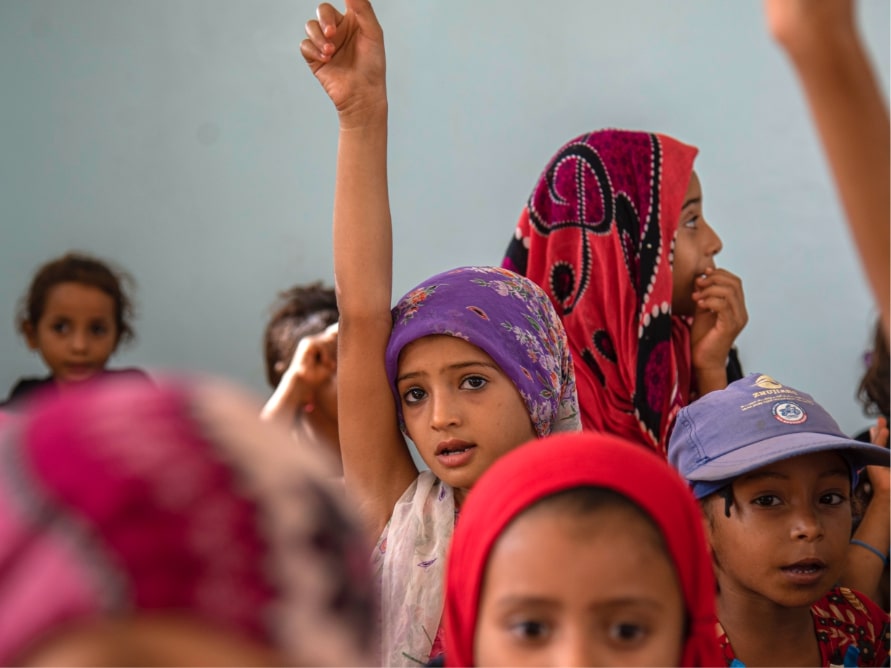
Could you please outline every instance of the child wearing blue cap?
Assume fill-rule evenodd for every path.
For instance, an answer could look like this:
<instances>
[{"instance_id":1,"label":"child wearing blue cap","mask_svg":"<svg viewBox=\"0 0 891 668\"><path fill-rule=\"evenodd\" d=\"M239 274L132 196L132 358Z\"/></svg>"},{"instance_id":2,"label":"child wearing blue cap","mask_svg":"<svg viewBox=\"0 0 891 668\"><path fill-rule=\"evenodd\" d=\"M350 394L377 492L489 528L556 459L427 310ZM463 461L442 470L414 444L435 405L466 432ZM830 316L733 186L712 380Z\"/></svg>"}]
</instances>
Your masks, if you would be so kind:
<instances>
[{"instance_id":1,"label":"child wearing blue cap","mask_svg":"<svg viewBox=\"0 0 891 668\"><path fill-rule=\"evenodd\" d=\"M703 507L718 587L718 638L727 666L883 666L889 657L889 616L863 594L838 586L852 534L851 492L857 470L867 464L889 465L889 450L850 439L810 395L781 384L767 375L751 374L721 390L712 392L680 411L668 448L669 461L686 478ZM886 560L888 545L870 547Z\"/></svg>"}]
</instances>

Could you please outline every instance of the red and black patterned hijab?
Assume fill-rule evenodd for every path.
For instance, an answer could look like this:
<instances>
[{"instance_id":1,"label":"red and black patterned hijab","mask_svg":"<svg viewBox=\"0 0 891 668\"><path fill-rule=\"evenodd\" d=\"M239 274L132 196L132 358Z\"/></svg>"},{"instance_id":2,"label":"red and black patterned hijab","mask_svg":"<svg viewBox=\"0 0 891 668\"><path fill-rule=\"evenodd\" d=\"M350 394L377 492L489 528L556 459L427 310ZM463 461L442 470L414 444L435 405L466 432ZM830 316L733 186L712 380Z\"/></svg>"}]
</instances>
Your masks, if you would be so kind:
<instances>
[{"instance_id":1,"label":"red and black patterned hijab","mask_svg":"<svg viewBox=\"0 0 891 668\"><path fill-rule=\"evenodd\" d=\"M577 137L563 146L544 169L523 212L502 265L530 278L544 288L564 323L574 360L583 428L616 434L665 453L669 427L677 411L688 402L690 382L689 326L683 318L671 316L672 274L674 240L697 149L663 135L621 130L601 130Z\"/></svg>"}]
</instances>

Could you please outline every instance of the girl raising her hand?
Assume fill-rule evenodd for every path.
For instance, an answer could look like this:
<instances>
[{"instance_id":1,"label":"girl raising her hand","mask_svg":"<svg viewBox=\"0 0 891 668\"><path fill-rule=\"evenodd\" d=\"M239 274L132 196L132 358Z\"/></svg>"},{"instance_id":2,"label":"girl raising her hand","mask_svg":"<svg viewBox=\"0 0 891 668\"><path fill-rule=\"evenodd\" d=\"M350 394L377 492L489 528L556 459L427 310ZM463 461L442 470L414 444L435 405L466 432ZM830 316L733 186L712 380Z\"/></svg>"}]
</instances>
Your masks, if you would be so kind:
<instances>
[{"instance_id":1,"label":"girl raising her hand","mask_svg":"<svg viewBox=\"0 0 891 668\"><path fill-rule=\"evenodd\" d=\"M416 665L439 653L444 557L464 495L495 459L530 439L579 427L573 370L564 331L546 295L534 283L510 271L492 267L464 267L433 276L405 295L391 312L392 248L387 179L387 104L383 34L368 0L348 0L343 15L328 3L319 6L316 19L307 22L301 53L337 109L340 123L333 226L335 280L340 318L338 341L339 427L346 489L356 500L369 530L378 540L373 555L382 590L382 662L386 665ZM402 434L411 437L429 470L418 475Z\"/></svg>"}]
</instances>

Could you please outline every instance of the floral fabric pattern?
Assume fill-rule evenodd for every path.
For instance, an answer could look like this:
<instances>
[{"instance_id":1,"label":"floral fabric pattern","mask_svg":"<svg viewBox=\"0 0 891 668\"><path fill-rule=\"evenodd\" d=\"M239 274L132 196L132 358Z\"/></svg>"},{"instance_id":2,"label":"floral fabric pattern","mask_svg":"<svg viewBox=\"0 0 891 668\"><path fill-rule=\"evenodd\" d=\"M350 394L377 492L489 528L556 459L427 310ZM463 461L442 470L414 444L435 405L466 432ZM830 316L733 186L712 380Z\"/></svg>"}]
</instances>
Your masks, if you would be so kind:
<instances>
[{"instance_id":1,"label":"floral fabric pattern","mask_svg":"<svg viewBox=\"0 0 891 668\"><path fill-rule=\"evenodd\" d=\"M453 490L428 471L423 471L398 501L390 521L385 528L372 553L372 570L381 592L380 626L382 631L381 665L392 666L424 665L430 656L436 636L439 630L444 598L445 557L454 530L456 509Z\"/></svg>"},{"instance_id":2,"label":"floral fabric pattern","mask_svg":"<svg viewBox=\"0 0 891 668\"><path fill-rule=\"evenodd\" d=\"M404 429L400 398L395 383L399 354L408 343L428 335L447 335L460 338L483 349L514 382L525 403L537 434L543 436L554 431L576 431L579 427L578 404L574 370L564 327L544 291L531 281L507 269L478 266L457 268L431 277L399 300L393 311L394 324L386 354L387 371L399 414L400 426Z\"/></svg>"},{"instance_id":3,"label":"floral fabric pattern","mask_svg":"<svg viewBox=\"0 0 891 668\"><path fill-rule=\"evenodd\" d=\"M825 667L840 666L886 666L889 656L889 616L868 598L859 593L844 587L838 587L831 590L828 594L812 605L811 610L821 658L821 665ZM744 666L737 658L723 627L718 622L716 631L726 666Z\"/></svg>"}]
</instances>

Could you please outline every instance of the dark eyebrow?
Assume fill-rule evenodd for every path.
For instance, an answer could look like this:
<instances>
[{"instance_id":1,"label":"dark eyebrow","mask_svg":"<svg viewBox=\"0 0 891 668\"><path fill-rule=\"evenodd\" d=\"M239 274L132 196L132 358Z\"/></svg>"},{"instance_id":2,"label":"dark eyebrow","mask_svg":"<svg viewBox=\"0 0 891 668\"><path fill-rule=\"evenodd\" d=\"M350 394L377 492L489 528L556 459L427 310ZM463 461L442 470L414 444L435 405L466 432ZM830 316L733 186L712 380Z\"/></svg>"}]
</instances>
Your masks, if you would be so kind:
<instances>
[{"instance_id":1,"label":"dark eyebrow","mask_svg":"<svg viewBox=\"0 0 891 668\"><path fill-rule=\"evenodd\" d=\"M546 596L535 595L513 594L500 599L496 603L499 607L506 608L521 606L533 606L539 608L555 608L560 606L560 602ZM663 601L645 596L628 596L598 602L588 607L595 609L613 609L631 606L645 606L651 608L664 609Z\"/></svg>"},{"instance_id":2,"label":"dark eyebrow","mask_svg":"<svg viewBox=\"0 0 891 668\"><path fill-rule=\"evenodd\" d=\"M491 368L497 370L501 370L498 366L482 360L469 360L447 365L442 370L459 370L464 368L481 366ZM396 384L397 384L404 380L413 378L423 375L419 372L410 372L396 377Z\"/></svg>"},{"instance_id":3,"label":"dark eyebrow","mask_svg":"<svg viewBox=\"0 0 891 668\"><path fill-rule=\"evenodd\" d=\"M748 482L769 479L788 480L789 476L772 471L765 471L761 472L755 472L743 475L738 479L742 482Z\"/></svg>"},{"instance_id":4,"label":"dark eyebrow","mask_svg":"<svg viewBox=\"0 0 891 668\"><path fill-rule=\"evenodd\" d=\"M740 480L745 482L756 481L766 479L771 479L788 480L789 476L772 471L763 471L765 472L747 474L740 477ZM820 474L818 478L837 477L835 476L849 478L850 474L847 469L837 468L833 468L825 471Z\"/></svg>"},{"instance_id":5,"label":"dark eyebrow","mask_svg":"<svg viewBox=\"0 0 891 668\"><path fill-rule=\"evenodd\" d=\"M550 598L543 596L531 595L515 594L504 597L498 600L497 605L504 607L511 607L521 605L530 605L538 607L557 607L557 602Z\"/></svg>"},{"instance_id":6,"label":"dark eyebrow","mask_svg":"<svg viewBox=\"0 0 891 668\"><path fill-rule=\"evenodd\" d=\"M703 198L699 197L697 198L692 198L684 202L682 206L682 210L686 209L689 206L695 204L701 204Z\"/></svg>"}]
</instances>

